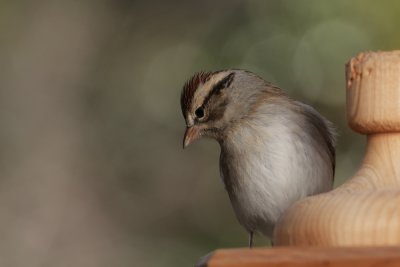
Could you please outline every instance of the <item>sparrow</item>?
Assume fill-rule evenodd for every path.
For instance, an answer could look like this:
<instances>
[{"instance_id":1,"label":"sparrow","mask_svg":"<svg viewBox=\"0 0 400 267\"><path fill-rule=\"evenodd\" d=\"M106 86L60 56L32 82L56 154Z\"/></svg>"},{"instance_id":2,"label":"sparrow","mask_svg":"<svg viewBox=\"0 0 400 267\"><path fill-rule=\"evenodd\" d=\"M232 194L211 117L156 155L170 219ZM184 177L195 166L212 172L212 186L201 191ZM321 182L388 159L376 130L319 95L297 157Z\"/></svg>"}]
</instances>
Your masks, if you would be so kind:
<instances>
[{"instance_id":1,"label":"sparrow","mask_svg":"<svg viewBox=\"0 0 400 267\"><path fill-rule=\"evenodd\" d=\"M249 247L253 247L253 234L257 233L272 238L274 228L279 218L290 205L303 198L331 190L333 186L335 167L335 151L336 135L333 125L313 108L288 96L282 89L246 70L230 69L214 72L198 72L184 84L181 96L181 108L186 124L186 129L183 140L184 149L194 141L204 136L217 140L221 149L219 163L221 177L238 221L249 232Z\"/></svg>"}]
</instances>

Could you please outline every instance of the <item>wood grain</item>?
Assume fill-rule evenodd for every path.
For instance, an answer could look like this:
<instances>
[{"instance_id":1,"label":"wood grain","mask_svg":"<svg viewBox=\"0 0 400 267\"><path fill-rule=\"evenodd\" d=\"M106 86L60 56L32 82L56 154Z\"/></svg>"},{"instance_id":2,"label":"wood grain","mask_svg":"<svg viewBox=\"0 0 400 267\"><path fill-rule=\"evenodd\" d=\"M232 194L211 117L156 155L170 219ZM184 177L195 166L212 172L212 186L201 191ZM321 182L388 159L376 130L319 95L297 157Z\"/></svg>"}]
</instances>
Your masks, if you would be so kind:
<instances>
[{"instance_id":1,"label":"wood grain","mask_svg":"<svg viewBox=\"0 0 400 267\"><path fill-rule=\"evenodd\" d=\"M392 247L336 248L316 248L306 247L290 248L286 247L284 248L258 249L241 249L219 250L215 251L210 257L208 261L202 261L195 266L202 267L280 267L349 267L374 267L378 266L383 267L396 267L400 266L400 247Z\"/></svg>"},{"instance_id":2,"label":"wood grain","mask_svg":"<svg viewBox=\"0 0 400 267\"><path fill-rule=\"evenodd\" d=\"M367 134L367 147L363 162L356 174L341 186L330 192L301 200L289 208L282 217L275 230L274 237L275 245L321 246L369 246L400 245L400 50L392 52L374 52L362 53L350 61L347 66L347 117L350 126L357 132Z\"/></svg>"},{"instance_id":3,"label":"wood grain","mask_svg":"<svg viewBox=\"0 0 400 267\"><path fill-rule=\"evenodd\" d=\"M400 131L400 51L393 51L391 52L375 52L361 53L350 61L346 66L347 90L347 117L350 127L358 132L366 134L372 133Z\"/></svg>"}]
</instances>

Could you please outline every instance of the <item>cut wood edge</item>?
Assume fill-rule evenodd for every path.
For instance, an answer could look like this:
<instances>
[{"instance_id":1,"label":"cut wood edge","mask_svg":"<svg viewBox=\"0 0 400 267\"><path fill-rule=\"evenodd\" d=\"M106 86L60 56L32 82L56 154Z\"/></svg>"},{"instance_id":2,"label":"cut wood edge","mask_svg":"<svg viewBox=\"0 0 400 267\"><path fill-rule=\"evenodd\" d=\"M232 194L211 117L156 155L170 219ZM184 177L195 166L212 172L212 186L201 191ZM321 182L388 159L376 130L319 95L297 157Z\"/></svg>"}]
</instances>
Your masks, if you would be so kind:
<instances>
[{"instance_id":1,"label":"cut wood edge","mask_svg":"<svg viewBox=\"0 0 400 267\"><path fill-rule=\"evenodd\" d=\"M274 248L240 249L227 249L217 250L203 257L196 266L207 267L272 267L276 266L285 267L298 267L302 266L319 267L325 266L336 267L348 267L352 266L363 267L369 267L378 266L389 267L400 266L400 247L340 247L332 248L310 247L278 247Z\"/></svg>"}]
</instances>

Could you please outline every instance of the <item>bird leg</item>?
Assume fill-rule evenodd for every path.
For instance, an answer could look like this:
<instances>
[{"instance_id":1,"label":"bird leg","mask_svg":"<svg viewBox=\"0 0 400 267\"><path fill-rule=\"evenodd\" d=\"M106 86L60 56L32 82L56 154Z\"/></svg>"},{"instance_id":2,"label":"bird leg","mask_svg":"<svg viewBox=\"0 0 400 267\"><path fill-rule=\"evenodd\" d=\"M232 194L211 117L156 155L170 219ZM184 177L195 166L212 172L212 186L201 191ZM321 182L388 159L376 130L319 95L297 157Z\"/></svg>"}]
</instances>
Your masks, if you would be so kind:
<instances>
[{"instance_id":1,"label":"bird leg","mask_svg":"<svg viewBox=\"0 0 400 267\"><path fill-rule=\"evenodd\" d=\"M251 249L253 245L253 231L250 231L249 234L249 248Z\"/></svg>"}]
</instances>

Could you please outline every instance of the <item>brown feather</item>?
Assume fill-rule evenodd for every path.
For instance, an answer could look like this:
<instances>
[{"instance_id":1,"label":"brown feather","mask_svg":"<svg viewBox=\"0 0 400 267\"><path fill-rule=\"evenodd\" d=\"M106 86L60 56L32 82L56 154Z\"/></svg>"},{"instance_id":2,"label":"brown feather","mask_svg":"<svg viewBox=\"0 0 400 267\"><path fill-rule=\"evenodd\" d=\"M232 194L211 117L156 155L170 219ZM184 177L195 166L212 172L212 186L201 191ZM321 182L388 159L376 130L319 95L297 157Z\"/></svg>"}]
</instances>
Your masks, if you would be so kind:
<instances>
[{"instance_id":1,"label":"brown feather","mask_svg":"<svg viewBox=\"0 0 400 267\"><path fill-rule=\"evenodd\" d=\"M197 89L200 85L205 83L213 74L216 74L213 72L199 72L192 76L185 84L182 91L181 96L181 106L182 112L184 117L186 117L186 114L191 105L194 95Z\"/></svg>"}]
</instances>

